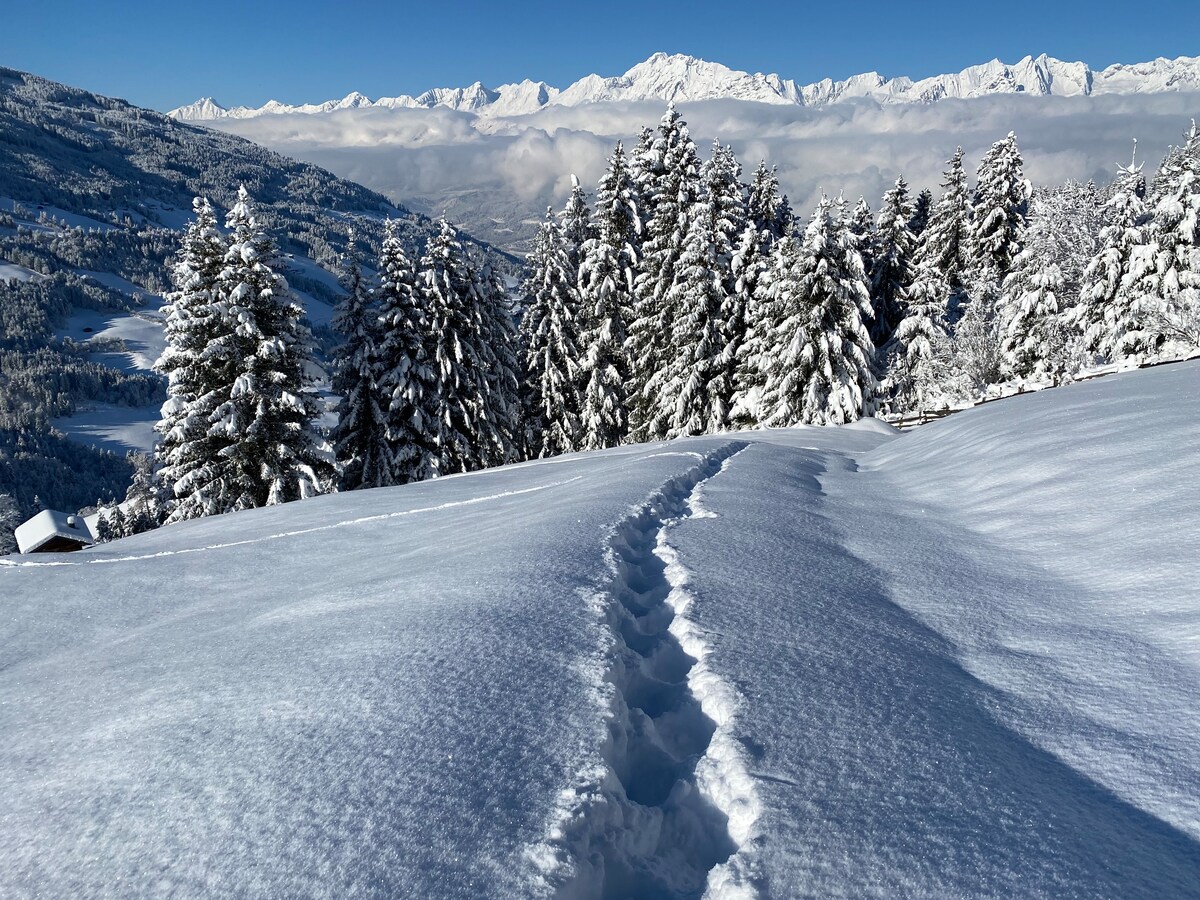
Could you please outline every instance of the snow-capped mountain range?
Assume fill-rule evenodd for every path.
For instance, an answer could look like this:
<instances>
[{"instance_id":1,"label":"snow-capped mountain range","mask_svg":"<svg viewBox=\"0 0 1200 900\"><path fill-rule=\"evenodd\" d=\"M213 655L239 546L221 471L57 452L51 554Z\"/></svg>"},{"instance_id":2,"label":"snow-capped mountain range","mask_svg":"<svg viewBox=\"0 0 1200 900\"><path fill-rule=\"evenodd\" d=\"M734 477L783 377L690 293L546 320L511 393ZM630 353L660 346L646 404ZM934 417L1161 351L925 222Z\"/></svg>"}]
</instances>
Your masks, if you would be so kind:
<instances>
[{"instance_id":1,"label":"snow-capped mountain range","mask_svg":"<svg viewBox=\"0 0 1200 900\"><path fill-rule=\"evenodd\" d=\"M804 86L775 74L748 73L686 55L659 52L617 77L588 75L562 90L541 82L527 80L490 89L478 81L466 88L435 88L415 97L404 95L373 100L358 92L317 104L289 105L273 100L258 108L241 106L225 108L209 97L172 110L167 114L182 121L202 121L226 118L250 118L274 114L317 114L355 108L446 108L488 116L516 116L534 113L548 106L571 106L610 101L692 101L727 99L800 106L821 106L854 98L869 98L882 103L914 102L929 103L944 99L1022 93L1037 96L1075 96L1200 91L1200 57L1159 58L1150 62L1113 65L1096 72L1083 62L1066 62L1043 55L1025 58L1011 65L995 60L954 73L915 80L905 77L887 78L873 71L838 81L826 79Z\"/></svg>"}]
</instances>

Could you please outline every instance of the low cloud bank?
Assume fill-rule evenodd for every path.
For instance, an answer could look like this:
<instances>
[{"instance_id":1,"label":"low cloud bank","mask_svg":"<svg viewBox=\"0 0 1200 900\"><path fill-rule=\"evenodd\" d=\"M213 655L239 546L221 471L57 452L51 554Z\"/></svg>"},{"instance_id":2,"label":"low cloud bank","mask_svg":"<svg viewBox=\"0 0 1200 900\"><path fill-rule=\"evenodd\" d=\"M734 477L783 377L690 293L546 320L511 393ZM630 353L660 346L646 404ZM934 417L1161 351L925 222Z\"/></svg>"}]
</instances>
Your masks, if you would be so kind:
<instances>
[{"instance_id":1,"label":"low cloud bank","mask_svg":"<svg viewBox=\"0 0 1200 900\"><path fill-rule=\"evenodd\" d=\"M733 146L747 171L761 159L778 167L781 181L799 214L806 216L822 192L866 197L873 206L900 173L914 189L937 189L945 161L961 144L972 167L992 142L1015 130L1034 184L1058 184L1068 179L1110 181L1117 163L1129 162L1134 137L1150 172L1200 109L1200 94L1157 95L1043 98L1016 95L883 106L867 100L814 109L720 100L679 106L703 155L715 137ZM632 147L642 126L656 126L664 107L655 103L608 103L549 108L530 116L486 120L450 110L347 110L320 116L271 116L209 123L364 184L410 207L438 216L444 211L469 231L521 252L547 205L560 206L569 191L572 172L588 187L596 182L617 139Z\"/></svg>"}]
</instances>

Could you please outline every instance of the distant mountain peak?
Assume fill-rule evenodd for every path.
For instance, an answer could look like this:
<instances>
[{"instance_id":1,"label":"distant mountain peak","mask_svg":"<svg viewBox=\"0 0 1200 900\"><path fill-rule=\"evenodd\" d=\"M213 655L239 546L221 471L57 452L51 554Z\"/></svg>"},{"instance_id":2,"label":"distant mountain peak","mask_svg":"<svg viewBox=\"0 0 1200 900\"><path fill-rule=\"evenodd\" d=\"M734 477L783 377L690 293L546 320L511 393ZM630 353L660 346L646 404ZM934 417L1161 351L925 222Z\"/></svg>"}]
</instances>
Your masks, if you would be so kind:
<instances>
[{"instance_id":1,"label":"distant mountain peak","mask_svg":"<svg viewBox=\"0 0 1200 900\"><path fill-rule=\"evenodd\" d=\"M1044 53L1025 57L1010 66L997 58L955 73L914 80L905 76L886 77L873 70L838 81L827 78L804 86L775 74L749 73L685 54L658 51L618 76L587 75L561 91L541 81L527 80L490 89L478 81L464 88L434 88L414 98L407 95L374 100L354 91L341 100L295 106L272 101L259 108L223 107L209 96L167 113L185 122L276 114L318 114L363 107L443 108L493 117L527 115L551 105L574 106L590 103L618 101L683 102L720 99L817 107L863 97L882 103L922 102L1019 93L1035 96L1071 96L1200 91L1200 57L1159 58L1149 62L1113 65L1096 72L1084 63L1060 61Z\"/></svg>"}]
</instances>

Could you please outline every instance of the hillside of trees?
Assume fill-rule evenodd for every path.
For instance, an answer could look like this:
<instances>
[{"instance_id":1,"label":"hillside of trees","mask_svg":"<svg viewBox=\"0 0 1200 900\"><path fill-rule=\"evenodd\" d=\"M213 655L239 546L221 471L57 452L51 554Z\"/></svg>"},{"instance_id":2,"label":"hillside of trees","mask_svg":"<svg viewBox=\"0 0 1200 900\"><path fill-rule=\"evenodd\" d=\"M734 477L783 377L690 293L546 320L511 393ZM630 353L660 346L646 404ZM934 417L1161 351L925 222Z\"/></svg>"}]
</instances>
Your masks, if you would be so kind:
<instances>
[{"instance_id":1,"label":"hillside of trees","mask_svg":"<svg viewBox=\"0 0 1200 900\"><path fill-rule=\"evenodd\" d=\"M352 229L365 252L378 252L387 218L410 253L418 253L436 229L434 223L312 165L297 163L243 139L179 123L157 113L10 69L0 68L0 262L21 266L41 276L33 280L0 278L0 507L6 510L0 534L43 507L74 509L123 497L134 473L132 461L68 441L49 422L91 401L140 407L163 397L163 378L115 371L91 359L98 348L55 339L54 333L76 309L134 312L137 297L106 287L86 272L113 273L151 295L171 289L171 258L179 246L178 226L190 216L191 197L203 191L228 207L236 202L239 183L254 188L260 218L269 225L285 254L335 270ZM467 252L512 276L519 270L516 261L464 235ZM322 302L335 303L339 295L323 281L293 271L291 285ZM332 334L317 330L318 346L332 346Z\"/></svg>"}]
</instances>

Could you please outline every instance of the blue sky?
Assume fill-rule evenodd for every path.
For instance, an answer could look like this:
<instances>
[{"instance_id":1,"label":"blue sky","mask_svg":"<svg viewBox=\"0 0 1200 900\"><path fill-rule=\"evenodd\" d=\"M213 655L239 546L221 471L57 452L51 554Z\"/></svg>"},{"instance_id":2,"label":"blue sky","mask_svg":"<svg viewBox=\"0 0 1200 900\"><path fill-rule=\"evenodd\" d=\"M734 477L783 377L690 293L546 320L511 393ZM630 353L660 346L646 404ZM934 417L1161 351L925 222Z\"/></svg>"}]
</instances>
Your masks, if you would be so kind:
<instances>
[{"instance_id":1,"label":"blue sky","mask_svg":"<svg viewBox=\"0 0 1200 900\"><path fill-rule=\"evenodd\" d=\"M563 87L585 74L617 75L657 50L686 53L751 71L775 72L802 82L872 70L920 77L959 69L997 56L1009 63L1028 53L1043 53L1096 66L1199 53L1200 13L1194 0L1164 0L1149 7L1099 2L1013 2L981 5L972 3L808 2L624 2L358 2L231 3L224 0L131 2L40 0L8 4L0 17L0 64L164 110L209 94L227 105L258 105L272 98L292 103L321 101L358 90L372 97L420 92L435 86L462 86L479 79L490 86L527 77Z\"/></svg>"}]
</instances>

